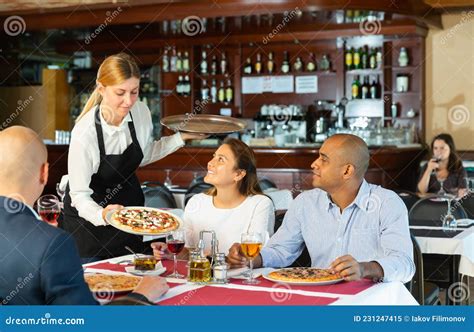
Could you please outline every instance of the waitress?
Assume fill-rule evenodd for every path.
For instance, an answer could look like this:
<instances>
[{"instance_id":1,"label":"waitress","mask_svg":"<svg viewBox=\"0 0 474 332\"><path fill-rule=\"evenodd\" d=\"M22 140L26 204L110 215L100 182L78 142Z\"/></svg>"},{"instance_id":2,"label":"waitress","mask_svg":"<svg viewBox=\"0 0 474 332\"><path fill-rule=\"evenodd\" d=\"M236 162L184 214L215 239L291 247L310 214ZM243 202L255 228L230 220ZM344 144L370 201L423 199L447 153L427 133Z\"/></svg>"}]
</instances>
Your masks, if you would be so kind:
<instances>
[{"instance_id":1,"label":"waitress","mask_svg":"<svg viewBox=\"0 0 474 332\"><path fill-rule=\"evenodd\" d=\"M143 252L150 247L144 244L142 237L126 233L106 224L104 219L107 212L124 206L144 206L144 196L138 179L135 173L139 167L156 161L172 153L184 145L184 140L204 138L203 136L179 133L154 141L152 137L153 126L150 111L146 105L138 100L140 72L136 62L127 54L121 53L106 58L99 68L97 76L96 87L82 111L72 132L68 158L68 173L69 179L64 202L64 219L62 227L74 236L84 263L123 255L128 253L124 247L128 246L137 252Z\"/></svg>"}]
</instances>

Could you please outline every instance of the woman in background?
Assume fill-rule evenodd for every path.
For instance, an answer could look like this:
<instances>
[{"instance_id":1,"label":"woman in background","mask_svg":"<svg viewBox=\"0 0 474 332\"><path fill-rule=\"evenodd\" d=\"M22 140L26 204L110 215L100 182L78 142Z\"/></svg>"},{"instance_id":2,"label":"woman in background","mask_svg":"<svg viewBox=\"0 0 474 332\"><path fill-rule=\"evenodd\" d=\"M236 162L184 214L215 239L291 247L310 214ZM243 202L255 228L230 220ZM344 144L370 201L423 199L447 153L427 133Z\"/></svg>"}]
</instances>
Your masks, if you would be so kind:
<instances>
[{"instance_id":1,"label":"woman in background","mask_svg":"<svg viewBox=\"0 0 474 332\"><path fill-rule=\"evenodd\" d=\"M418 183L418 190L421 194L432 193L440 193L441 185L446 193L453 194L460 198L467 194L467 175L466 171L463 167L461 159L456 152L455 145L452 137L449 134L443 133L434 137L431 143L432 157L423 168L421 174L422 174Z\"/></svg>"}]
</instances>

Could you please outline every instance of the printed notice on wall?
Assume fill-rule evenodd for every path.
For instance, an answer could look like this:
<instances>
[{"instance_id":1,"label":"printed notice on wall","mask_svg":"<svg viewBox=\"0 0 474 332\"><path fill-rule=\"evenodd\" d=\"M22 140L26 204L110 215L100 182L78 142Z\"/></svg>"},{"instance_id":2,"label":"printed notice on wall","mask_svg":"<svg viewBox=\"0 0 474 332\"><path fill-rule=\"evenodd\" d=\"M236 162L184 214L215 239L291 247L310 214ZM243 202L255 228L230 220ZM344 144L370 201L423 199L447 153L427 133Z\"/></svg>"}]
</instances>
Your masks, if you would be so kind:
<instances>
[{"instance_id":1,"label":"printed notice on wall","mask_svg":"<svg viewBox=\"0 0 474 332\"><path fill-rule=\"evenodd\" d=\"M313 93L317 93L318 91L318 77L316 76L297 76L296 79L296 94Z\"/></svg>"},{"instance_id":2,"label":"printed notice on wall","mask_svg":"<svg viewBox=\"0 0 474 332\"><path fill-rule=\"evenodd\" d=\"M292 75L286 75L284 76L276 76L272 77L272 92L275 93L290 93L294 92L294 76Z\"/></svg>"},{"instance_id":3,"label":"printed notice on wall","mask_svg":"<svg viewBox=\"0 0 474 332\"><path fill-rule=\"evenodd\" d=\"M242 79L242 93L245 94L258 94L263 92L263 77L245 77L243 78Z\"/></svg>"}]
</instances>

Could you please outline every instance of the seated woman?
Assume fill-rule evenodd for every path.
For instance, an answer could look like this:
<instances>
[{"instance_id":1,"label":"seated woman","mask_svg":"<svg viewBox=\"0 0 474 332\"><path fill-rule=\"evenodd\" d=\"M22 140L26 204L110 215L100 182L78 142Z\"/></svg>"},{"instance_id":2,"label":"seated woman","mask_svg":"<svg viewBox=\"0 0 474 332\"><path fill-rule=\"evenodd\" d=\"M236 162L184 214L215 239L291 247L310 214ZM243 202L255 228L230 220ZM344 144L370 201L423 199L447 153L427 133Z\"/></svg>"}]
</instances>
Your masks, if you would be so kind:
<instances>
[{"instance_id":1,"label":"seated woman","mask_svg":"<svg viewBox=\"0 0 474 332\"><path fill-rule=\"evenodd\" d=\"M432 157L422 169L421 176L417 186L418 190L421 194L432 193L439 193L442 185L445 192L453 194L458 197L462 197L467 194L467 175L466 171L463 167L462 162L456 151L454 142L451 135L442 133L434 137L431 144Z\"/></svg>"},{"instance_id":2,"label":"seated woman","mask_svg":"<svg viewBox=\"0 0 474 332\"><path fill-rule=\"evenodd\" d=\"M207 192L194 195L189 201L185 208L184 215L184 227L186 235L186 248L192 248L197 247L201 230L215 231L218 242L218 251L226 254L233 243L240 242L241 234L247 232L256 232L261 233L265 244L273 233L274 221L274 208L271 199L264 195L259 185L256 170L256 160L253 152L245 143L233 138L227 138L214 154L212 159L208 164L208 171L204 179L205 182L214 186ZM155 242L152 246L156 259L162 259L167 252L165 243ZM210 254L210 237L205 237L206 246L205 250L206 254ZM187 256L187 250L179 256L183 258Z\"/></svg>"}]
</instances>

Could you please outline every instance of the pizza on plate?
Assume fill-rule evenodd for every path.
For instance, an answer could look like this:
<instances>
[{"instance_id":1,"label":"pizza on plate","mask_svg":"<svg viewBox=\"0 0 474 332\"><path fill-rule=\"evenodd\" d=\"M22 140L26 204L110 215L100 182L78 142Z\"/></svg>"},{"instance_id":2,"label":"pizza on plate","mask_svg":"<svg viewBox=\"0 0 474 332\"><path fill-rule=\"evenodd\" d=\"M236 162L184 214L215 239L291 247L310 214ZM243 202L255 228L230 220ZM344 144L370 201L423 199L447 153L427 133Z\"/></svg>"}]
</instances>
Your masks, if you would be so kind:
<instances>
[{"instance_id":1,"label":"pizza on plate","mask_svg":"<svg viewBox=\"0 0 474 332\"><path fill-rule=\"evenodd\" d=\"M125 230L147 234L159 234L169 232L179 228L179 220L174 216L164 211L156 209L141 207L132 207L128 208L126 207L114 212L111 217L111 223L116 225Z\"/></svg>"},{"instance_id":2,"label":"pizza on plate","mask_svg":"<svg viewBox=\"0 0 474 332\"><path fill-rule=\"evenodd\" d=\"M287 268L274 271L269 273L267 276L274 280L290 282L321 282L326 281L339 280L343 278L338 274L333 274L327 269L323 269L308 267L297 267L293 268Z\"/></svg>"},{"instance_id":3,"label":"pizza on plate","mask_svg":"<svg viewBox=\"0 0 474 332\"><path fill-rule=\"evenodd\" d=\"M107 291L112 292L121 292L132 291L138 284L142 279L139 277L124 275L117 275L95 274L86 274L84 277L87 284L92 292L102 292Z\"/></svg>"}]
</instances>

